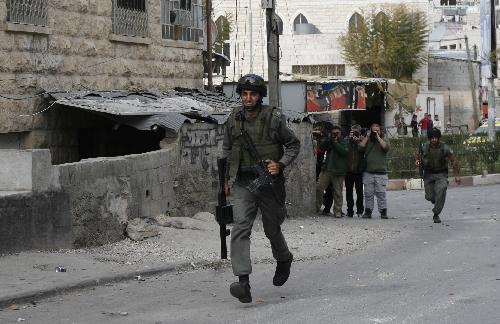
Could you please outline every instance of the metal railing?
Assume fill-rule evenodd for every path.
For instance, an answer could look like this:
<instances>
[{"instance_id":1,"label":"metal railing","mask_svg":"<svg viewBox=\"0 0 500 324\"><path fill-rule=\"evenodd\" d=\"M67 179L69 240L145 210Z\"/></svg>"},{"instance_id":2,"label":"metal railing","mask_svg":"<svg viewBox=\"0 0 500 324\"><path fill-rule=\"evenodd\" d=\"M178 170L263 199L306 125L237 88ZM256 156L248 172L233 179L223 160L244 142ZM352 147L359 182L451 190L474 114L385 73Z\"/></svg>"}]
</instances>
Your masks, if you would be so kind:
<instances>
[{"instance_id":1,"label":"metal railing","mask_svg":"<svg viewBox=\"0 0 500 324\"><path fill-rule=\"evenodd\" d=\"M118 0L113 0L113 34L143 37L148 37L148 18L147 1L143 0L128 1Z\"/></svg>"},{"instance_id":2,"label":"metal railing","mask_svg":"<svg viewBox=\"0 0 500 324\"><path fill-rule=\"evenodd\" d=\"M190 9L186 8L181 8L179 0L161 0L161 16L162 38L168 39L198 42L202 40L203 32L202 18L203 12L203 6L200 0L192 0L191 3Z\"/></svg>"},{"instance_id":3,"label":"metal railing","mask_svg":"<svg viewBox=\"0 0 500 324\"><path fill-rule=\"evenodd\" d=\"M27 24L41 26L48 26L48 0L9 0L7 3L8 12L7 10L7 21L12 23Z\"/></svg>"}]
</instances>

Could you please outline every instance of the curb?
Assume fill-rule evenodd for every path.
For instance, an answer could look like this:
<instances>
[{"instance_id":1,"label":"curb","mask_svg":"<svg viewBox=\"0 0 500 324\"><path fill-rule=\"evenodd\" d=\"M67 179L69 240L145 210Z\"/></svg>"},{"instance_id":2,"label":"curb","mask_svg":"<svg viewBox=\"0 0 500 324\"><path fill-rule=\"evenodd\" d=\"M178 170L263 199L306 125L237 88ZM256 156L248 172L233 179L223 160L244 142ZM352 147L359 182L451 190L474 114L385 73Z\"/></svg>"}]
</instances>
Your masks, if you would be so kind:
<instances>
[{"instance_id":1,"label":"curb","mask_svg":"<svg viewBox=\"0 0 500 324\"><path fill-rule=\"evenodd\" d=\"M464 176L461 177L462 182L460 186L454 183L454 177L448 177L449 183L449 187L455 187L476 186L485 185L500 184L500 174L490 174L486 175ZM411 178L409 179L393 179L389 180L387 186L387 190L395 191L402 190L423 190L423 181L419 178Z\"/></svg>"},{"instance_id":2,"label":"curb","mask_svg":"<svg viewBox=\"0 0 500 324\"><path fill-rule=\"evenodd\" d=\"M138 271L132 271L118 274L111 276L106 276L93 279L89 279L74 283L43 289L25 292L8 296L4 296L0 297L0 310L8 307L13 304L20 304L29 302L35 299L43 299L85 288L95 287L109 283L115 283L129 280L133 280L134 276L140 273L141 276L151 276L175 271L191 267L193 262L184 262L186 263L171 264L167 266Z\"/></svg>"}]
</instances>

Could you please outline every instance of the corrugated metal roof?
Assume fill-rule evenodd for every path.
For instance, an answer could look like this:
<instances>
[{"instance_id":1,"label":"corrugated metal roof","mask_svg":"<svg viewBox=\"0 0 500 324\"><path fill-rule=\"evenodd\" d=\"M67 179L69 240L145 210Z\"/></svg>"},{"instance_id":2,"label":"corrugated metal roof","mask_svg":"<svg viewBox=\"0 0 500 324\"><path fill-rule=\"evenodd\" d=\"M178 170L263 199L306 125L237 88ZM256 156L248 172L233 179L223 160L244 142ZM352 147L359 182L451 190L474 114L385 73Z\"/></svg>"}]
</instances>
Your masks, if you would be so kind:
<instances>
[{"instance_id":1,"label":"corrugated metal roof","mask_svg":"<svg viewBox=\"0 0 500 324\"><path fill-rule=\"evenodd\" d=\"M198 119L223 124L232 108L239 103L220 94L204 91L185 89L181 91L172 91L161 94L150 92L127 92L123 91L89 92L51 92L50 95L55 99L57 104L83 109L96 113L101 113L109 115L109 117L117 122L129 125L142 130L148 130L157 125L178 132L184 122L193 122Z\"/></svg>"},{"instance_id":2,"label":"corrugated metal roof","mask_svg":"<svg viewBox=\"0 0 500 324\"><path fill-rule=\"evenodd\" d=\"M178 132L185 122L195 122L201 120L220 124L224 124L233 108L242 105L239 100L227 98L223 94L209 91L178 88L164 93L115 91L89 92L78 91L70 92L50 92L49 94L55 99L57 104L87 110L94 113L105 114L115 122L131 126L140 130L150 130L156 125L173 131ZM288 120L295 122L309 120L306 114L283 109L283 113Z\"/></svg>"}]
</instances>

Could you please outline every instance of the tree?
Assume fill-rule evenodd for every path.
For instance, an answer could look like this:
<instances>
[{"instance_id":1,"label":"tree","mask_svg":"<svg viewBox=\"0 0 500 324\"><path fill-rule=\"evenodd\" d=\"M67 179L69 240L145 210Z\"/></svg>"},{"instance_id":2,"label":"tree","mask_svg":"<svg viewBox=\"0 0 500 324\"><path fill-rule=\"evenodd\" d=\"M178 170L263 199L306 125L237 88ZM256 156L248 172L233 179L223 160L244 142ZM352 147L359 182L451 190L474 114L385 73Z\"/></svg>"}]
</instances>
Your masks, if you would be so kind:
<instances>
[{"instance_id":1,"label":"tree","mask_svg":"<svg viewBox=\"0 0 500 324\"><path fill-rule=\"evenodd\" d=\"M342 49L342 56L347 63L355 66L361 75L367 77L377 77L392 78L404 81L410 81L413 75L426 61L425 47L428 34L427 25L424 12L420 11L410 10L404 5L390 8L386 11L377 13L373 10L369 13L362 16L356 13L351 19L347 33L341 35L339 39Z\"/></svg>"}]
</instances>

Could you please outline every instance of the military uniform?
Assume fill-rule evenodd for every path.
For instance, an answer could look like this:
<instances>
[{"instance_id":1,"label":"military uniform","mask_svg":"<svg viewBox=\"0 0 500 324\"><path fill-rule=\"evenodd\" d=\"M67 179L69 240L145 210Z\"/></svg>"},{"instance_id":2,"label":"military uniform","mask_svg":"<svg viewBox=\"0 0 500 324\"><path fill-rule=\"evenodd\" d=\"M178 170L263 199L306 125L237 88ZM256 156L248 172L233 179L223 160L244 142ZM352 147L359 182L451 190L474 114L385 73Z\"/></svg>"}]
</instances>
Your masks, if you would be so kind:
<instances>
[{"instance_id":1,"label":"military uniform","mask_svg":"<svg viewBox=\"0 0 500 324\"><path fill-rule=\"evenodd\" d=\"M425 199L434 204L433 210L434 215L439 215L443 209L446 197L446 193L448 184L448 159L453 153L452 148L443 143L438 143L438 147L434 147L428 143L424 143L422 150L422 163L424 171L424 179Z\"/></svg>"},{"instance_id":2,"label":"military uniform","mask_svg":"<svg viewBox=\"0 0 500 324\"><path fill-rule=\"evenodd\" d=\"M242 125L249 134L260 156L264 160L268 159L280 163L282 169L290 164L299 154L300 142L291 130L286 126L286 122L279 109L273 107L261 105L260 111L256 117L244 117L244 106L235 108L230 115L226 124L223 145L224 156L228 158L228 177L232 189L231 198L234 222L231 234L231 247L230 251L233 273L238 276L247 275L252 272L250 253L250 239L252 227L257 214L257 209L261 210L264 231L271 244L273 256L277 261L287 261L292 257L280 227L286 216L284 176L282 171L274 177L274 188L263 188L252 194L246 187L256 178L256 173L248 170L257 163L249 153L240 143L240 132Z\"/></svg>"}]
</instances>

